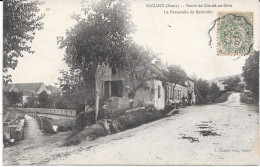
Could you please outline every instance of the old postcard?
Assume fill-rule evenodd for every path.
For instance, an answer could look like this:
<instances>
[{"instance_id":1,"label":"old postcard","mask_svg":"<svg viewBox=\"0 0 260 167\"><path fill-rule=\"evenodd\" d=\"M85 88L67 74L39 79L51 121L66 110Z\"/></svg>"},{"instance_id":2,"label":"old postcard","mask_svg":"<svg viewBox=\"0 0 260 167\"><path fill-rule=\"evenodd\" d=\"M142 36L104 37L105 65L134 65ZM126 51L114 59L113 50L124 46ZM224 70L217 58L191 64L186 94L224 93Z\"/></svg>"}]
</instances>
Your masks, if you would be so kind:
<instances>
[{"instance_id":1,"label":"old postcard","mask_svg":"<svg viewBox=\"0 0 260 167\"><path fill-rule=\"evenodd\" d=\"M260 1L254 0L107 0L4 0L2 17L3 29L2 90L2 130L3 134L2 165L166 165L259 165L259 60L260 38Z\"/></svg>"}]
</instances>

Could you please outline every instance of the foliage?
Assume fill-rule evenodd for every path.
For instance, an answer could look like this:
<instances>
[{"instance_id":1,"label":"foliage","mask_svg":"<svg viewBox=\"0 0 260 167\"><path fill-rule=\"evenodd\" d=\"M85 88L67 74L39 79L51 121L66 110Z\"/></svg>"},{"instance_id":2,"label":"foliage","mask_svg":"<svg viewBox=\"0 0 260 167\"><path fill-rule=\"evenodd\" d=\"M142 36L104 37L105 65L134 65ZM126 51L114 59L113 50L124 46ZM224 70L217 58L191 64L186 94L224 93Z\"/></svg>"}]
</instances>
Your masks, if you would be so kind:
<instances>
[{"instance_id":1,"label":"foliage","mask_svg":"<svg viewBox=\"0 0 260 167\"><path fill-rule=\"evenodd\" d=\"M91 112L82 112L78 115L76 120L76 124L75 128L79 130L81 130L85 128L86 126L90 126L96 123L95 122L94 118L95 114L94 110L93 109Z\"/></svg>"},{"instance_id":2,"label":"foliage","mask_svg":"<svg viewBox=\"0 0 260 167\"><path fill-rule=\"evenodd\" d=\"M245 82L241 82L239 83L238 83L236 88L235 89L236 92L243 92L245 90L246 86Z\"/></svg>"},{"instance_id":3,"label":"foliage","mask_svg":"<svg viewBox=\"0 0 260 167\"><path fill-rule=\"evenodd\" d=\"M244 66L243 67L243 71L242 75L244 78L245 83L247 84L246 88L252 92L255 96L256 101L258 102L259 96L259 50L257 53L255 50L254 55L248 57L248 59L246 61Z\"/></svg>"},{"instance_id":4,"label":"foliage","mask_svg":"<svg viewBox=\"0 0 260 167\"><path fill-rule=\"evenodd\" d=\"M24 105L25 108L37 108L39 105L38 97L36 96L29 96L29 98L28 96Z\"/></svg>"},{"instance_id":5,"label":"foliage","mask_svg":"<svg viewBox=\"0 0 260 167\"><path fill-rule=\"evenodd\" d=\"M51 119L47 117L42 116L38 116L37 119L37 121L40 127L44 132L44 133L49 134L56 134L56 133L53 128L51 123Z\"/></svg>"},{"instance_id":6,"label":"foliage","mask_svg":"<svg viewBox=\"0 0 260 167\"><path fill-rule=\"evenodd\" d=\"M129 4L123 1L118 2L114 0L105 0L100 2L92 4L90 8L83 8L86 14L85 18L78 16L77 19L78 23L74 27L67 31L66 38L62 37L58 37L58 43L60 44L60 48L65 48L66 53L64 59L67 64L74 70L78 70L88 72L96 72L99 65L106 65L117 68L121 67L125 64L127 56L128 42L132 40L129 36L133 31L133 24L130 20L130 18L128 6ZM93 73L89 74L85 72L85 75L89 75L89 78L83 75L84 79L94 79Z\"/></svg>"},{"instance_id":7,"label":"foliage","mask_svg":"<svg viewBox=\"0 0 260 167\"><path fill-rule=\"evenodd\" d=\"M218 87L216 83L212 83L212 84L209 88L208 95L207 96L207 100L211 101L209 102L214 102L220 95L219 87Z\"/></svg>"},{"instance_id":8,"label":"foliage","mask_svg":"<svg viewBox=\"0 0 260 167\"><path fill-rule=\"evenodd\" d=\"M41 108L50 108L48 107L52 106L53 102L49 97L49 96L46 91L41 92L38 96L39 106Z\"/></svg>"},{"instance_id":9,"label":"foliage","mask_svg":"<svg viewBox=\"0 0 260 167\"><path fill-rule=\"evenodd\" d=\"M52 100L51 106L48 106L48 108L64 109L67 109L68 108L65 100L65 97L59 94L52 94L50 95L49 96L51 102Z\"/></svg>"},{"instance_id":10,"label":"foliage","mask_svg":"<svg viewBox=\"0 0 260 167\"><path fill-rule=\"evenodd\" d=\"M12 91L10 92L4 92L4 96L5 96L8 102L8 105L13 106L15 106L19 104L22 104L23 100L22 102L22 96L23 94L19 92Z\"/></svg>"},{"instance_id":11,"label":"foliage","mask_svg":"<svg viewBox=\"0 0 260 167\"><path fill-rule=\"evenodd\" d=\"M33 53L30 46L28 46L28 42L32 42L34 38L35 31L43 28L43 24L41 21L44 16L37 13L41 10L37 7L44 3L39 0L5 0L3 3L3 10L4 8L3 17L3 75L3 81L5 84L11 80L11 76L7 74L9 69L15 69L18 62L17 58L23 57L24 52Z\"/></svg>"},{"instance_id":12,"label":"foliage","mask_svg":"<svg viewBox=\"0 0 260 167\"><path fill-rule=\"evenodd\" d=\"M61 102L66 104L66 108L74 109L78 111L79 112L84 110L85 103L86 103L91 106L95 105L94 104L94 91L88 86L89 84L84 79L84 72L83 72L79 70L74 70L70 69L70 71L61 71L62 77L59 78L59 84L61 88L63 93L62 97L63 101L64 102Z\"/></svg>"},{"instance_id":13,"label":"foliage","mask_svg":"<svg viewBox=\"0 0 260 167\"><path fill-rule=\"evenodd\" d=\"M258 104L258 101L255 100L255 95L250 92L244 92L240 94L240 100L242 103L253 104Z\"/></svg>"},{"instance_id":14,"label":"foliage","mask_svg":"<svg viewBox=\"0 0 260 167\"><path fill-rule=\"evenodd\" d=\"M206 80L200 79L199 79L195 81L196 85L197 88L201 95L202 101L202 103L205 103L207 98L207 96L209 92L209 84Z\"/></svg>"},{"instance_id":15,"label":"foliage","mask_svg":"<svg viewBox=\"0 0 260 167\"><path fill-rule=\"evenodd\" d=\"M91 6L82 9L85 13L85 18L78 15L73 15L77 23L74 27L69 30L67 30L66 37L58 37L58 43L61 49L65 47L65 56L64 60L68 65L71 71L69 72L76 71L79 75L79 79L84 82L82 89L89 89L93 93L83 94L91 98L88 99L94 99L92 95L95 94L96 113L98 112L99 100L99 91L97 87L97 72L100 66L104 65L118 69L121 69L125 67L129 56L128 52L129 50L129 43L131 43L132 39L129 35L135 30L134 25L130 19L131 17L129 13L129 5L126 1L104 0L92 4ZM70 79L69 78L68 74L64 76L68 76L68 78L61 78L61 81ZM82 85L79 81L78 86Z\"/></svg>"},{"instance_id":16,"label":"foliage","mask_svg":"<svg viewBox=\"0 0 260 167\"><path fill-rule=\"evenodd\" d=\"M183 71L185 70L180 67L182 66L176 65L171 65L168 67L168 71L170 72L166 73L165 74L169 80L171 82L177 84L184 85L186 84L184 84L187 77L187 75L185 71Z\"/></svg>"},{"instance_id":17,"label":"foliage","mask_svg":"<svg viewBox=\"0 0 260 167\"><path fill-rule=\"evenodd\" d=\"M130 92L128 96L130 98L134 98L136 91L140 88L145 88L146 86L146 80L147 82L150 78L151 80L151 69L150 71L151 62L156 56L151 50L151 49L143 47L143 46L132 43L133 44L129 45L129 49L128 53L129 55L126 66L125 65L126 70L125 71L129 72L129 76L131 77L132 90Z\"/></svg>"},{"instance_id":18,"label":"foliage","mask_svg":"<svg viewBox=\"0 0 260 167\"><path fill-rule=\"evenodd\" d=\"M111 133L115 133L129 129L134 128L143 124L151 122L160 119L164 117L163 111L158 111L151 107L147 107L147 108L129 112L117 115L114 117L109 121L104 121L108 124L109 130ZM68 138L64 141L63 146L77 145L77 144L81 143L81 141L87 138L88 139L94 139L98 137L108 135L107 129L106 131L104 127L104 123L100 122L93 125L87 127L82 130L82 131L75 133Z\"/></svg>"},{"instance_id":19,"label":"foliage","mask_svg":"<svg viewBox=\"0 0 260 167\"><path fill-rule=\"evenodd\" d=\"M232 92L221 91L223 92L220 92L218 97L213 101L216 103L222 103L228 100L228 98L231 93Z\"/></svg>"},{"instance_id":20,"label":"foliage","mask_svg":"<svg viewBox=\"0 0 260 167\"><path fill-rule=\"evenodd\" d=\"M234 76L236 77L231 77L225 80L224 80L223 84L226 85L225 89L229 91L235 91L238 86L238 85L241 81L242 80L238 77L240 76Z\"/></svg>"}]
</instances>

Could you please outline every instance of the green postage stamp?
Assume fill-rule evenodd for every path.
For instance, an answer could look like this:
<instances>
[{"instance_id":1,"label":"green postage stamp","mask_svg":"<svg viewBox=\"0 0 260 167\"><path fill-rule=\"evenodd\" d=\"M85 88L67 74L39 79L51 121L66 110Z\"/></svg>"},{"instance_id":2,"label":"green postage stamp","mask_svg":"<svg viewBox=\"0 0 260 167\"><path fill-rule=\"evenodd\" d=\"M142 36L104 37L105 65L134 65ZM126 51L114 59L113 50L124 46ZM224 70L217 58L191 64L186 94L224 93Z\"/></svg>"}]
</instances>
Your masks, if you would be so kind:
<instances>
[{"instance_id":1,"label":"green postage stamp","mask_svg":"<svg viewBox=\"0 0 260 167\"><path fill-rule=\"evenodd\" d=\"M238 56L251 55L253 52L253 12L218 12L218 32L217 39L218 37L217 48L217 54L220 56Z\"/></svg>"}]
</instances>

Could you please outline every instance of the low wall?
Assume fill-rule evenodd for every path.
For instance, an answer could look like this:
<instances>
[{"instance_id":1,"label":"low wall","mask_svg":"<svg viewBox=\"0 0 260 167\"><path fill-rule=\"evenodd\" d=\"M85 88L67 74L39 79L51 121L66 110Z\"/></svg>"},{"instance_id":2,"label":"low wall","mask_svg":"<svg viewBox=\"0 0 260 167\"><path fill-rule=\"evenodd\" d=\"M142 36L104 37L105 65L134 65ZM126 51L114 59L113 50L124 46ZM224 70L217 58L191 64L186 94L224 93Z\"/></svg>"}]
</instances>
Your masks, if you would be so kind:
<instances>
[{"instance_id":1,"label":"low wall","mask_svg":"<svg viewBox=\"0 0 260 167\"><path fill-rule=\"evenodd\" d=\"M76 116L76 112L75 110L67 109L57 109L41 108L16 108L23 111L24 112L28 113L32 113L36 112L40 114L50 114L57 115L70 116L74 117Z\"/></svg>"}]
</instances>

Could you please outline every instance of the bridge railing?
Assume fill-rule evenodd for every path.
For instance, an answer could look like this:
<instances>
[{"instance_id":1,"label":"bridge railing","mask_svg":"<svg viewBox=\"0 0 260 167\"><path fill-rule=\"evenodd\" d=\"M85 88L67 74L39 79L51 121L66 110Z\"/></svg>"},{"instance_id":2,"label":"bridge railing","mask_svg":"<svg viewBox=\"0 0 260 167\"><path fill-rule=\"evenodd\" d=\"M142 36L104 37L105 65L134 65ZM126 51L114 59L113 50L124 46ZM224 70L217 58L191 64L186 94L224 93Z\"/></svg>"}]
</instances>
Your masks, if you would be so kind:
<instances>
[{"instance_id":1,"label":"bridge railing","mask_svg":"<svg viewBox=\"0 0 260 167\"><path fill-rule=\"evenodd\" d=\"M76 112L75 110L67 109L57 109L41 108L15 108L18 110L25 113L36 113L41 114L56 115L69 116L74 117L76 116Z\"/></svg>"}]
</instances>

